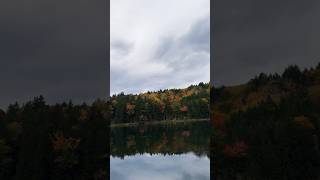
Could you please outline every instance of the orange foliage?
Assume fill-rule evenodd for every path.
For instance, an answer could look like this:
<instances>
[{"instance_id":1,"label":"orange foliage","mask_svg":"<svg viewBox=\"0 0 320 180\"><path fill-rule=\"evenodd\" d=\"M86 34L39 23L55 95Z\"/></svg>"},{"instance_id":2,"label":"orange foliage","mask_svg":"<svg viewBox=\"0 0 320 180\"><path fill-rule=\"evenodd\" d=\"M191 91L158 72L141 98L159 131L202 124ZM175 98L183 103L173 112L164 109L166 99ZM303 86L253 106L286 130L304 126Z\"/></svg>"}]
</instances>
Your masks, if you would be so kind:
<instances>
[{"instance_id":1,"label":"orange foliage","mask_svg":"<svg viewBox=\"0 0 320 180\"><path fill-rule=\"evenodd\" d=\"M311 121L306 117L304 116L297 116L299 117L295 117L294 120L295 123L307 129L313 129L315 128Z\"/></svg>"},{"instance_id":2,"label":"orange foliage","mask_svg":"<svg viewBox=\"0 0 320 180\"><path fill-rule=\"evenodd\" d=\"M81 109L79 113L79 119L81 122L85 121L88 117L88 112L86 110L82 109Z\"/></svg>"},{"instance_id":3,"label":"orange foliage","mask_svg":"<svg viewBox=\"0 0 320 180\"><path fill-rule=\"evenodd\" d=\"M184 131L180 134L185 137L189 137L191 135L190 131Z\"/></svg>"},{"instance_id":4,"label":"orange foliage","mask_svg":"<svg viewBox=\"0 0 320 180\"><path fill-rule=\"evenodd\" d=\"M163 132L163 137L162 144L164 144L164 145L168 143L169 142L168 139L167 135L164 133Z\"/></svg>"},{"instance_id":5,"label":"orange foliage","mask_svg":"<svg viewBox=\"0 0 320 180\"><path fill-rule=\"evenodd\" d=\"M127 112L128 111L129 112L134 110L135 107L136 106L129 103L126 105Z\"/></svg>"},{"instance_id":6,"label":"orange foliage","mask_svg":"<svg viewBox=\"0 0 320 180\"><path fill-rule=\"evenodd\" d=\"M231 145L225 145L223 151L224 154L229 157L234 158L246 156L248 147L245 142L241 141L239 142L237 142Z\"/></svg>"},{"instance_id":7,"label":"orange foliage","mask_svg":"<svg viewBox=\"0 0 320 180\"><path fill-rule=\"evenodd\" d=\"M214 112L213 114L213 118L212 123L213 121L213 126L217 129L223 129L225 120L226 119L226 115L224 113L218 112Z\"/></svg>"},{"instance_id":8,"label":"orange foliage","mask_svg":"<svg viewBox=\"0 0 320 180\"><path fill-rule=\"evenodd\" d=\"M52 136L51 140L53 147L55 156L54 158L54 162L58 164L60 166L64 168L70 168L77 164L79 162L78 159L77 154L76 156L75 152L78 147L80 143L80 139L72 138L67 138L61 133L56 133Z\"/></svg>"},{"instance_id":9,"label":"orange foliage","mask_svg":"<svg viewBox=\"0 0 320 180\"><path fill-rule=\"evenodd\" d=\"M56 133L52 136L51 140L53 147L54 150L57 151L63 151L70 150L72 151L76 149L80 143L80 139L72 138L67 138L61 133Z\"/></svg>"},{"instance_id":10,"label":"orange foliage","mask_svg":"<svg viewBox=\"0 0 320 180\"><path fill-rule=\"evenodd\" d=\"M187 112L188 111L188 107L186 106L184 106L180 108L180 111L183 112Z\"/></svg>"}]
</instances>

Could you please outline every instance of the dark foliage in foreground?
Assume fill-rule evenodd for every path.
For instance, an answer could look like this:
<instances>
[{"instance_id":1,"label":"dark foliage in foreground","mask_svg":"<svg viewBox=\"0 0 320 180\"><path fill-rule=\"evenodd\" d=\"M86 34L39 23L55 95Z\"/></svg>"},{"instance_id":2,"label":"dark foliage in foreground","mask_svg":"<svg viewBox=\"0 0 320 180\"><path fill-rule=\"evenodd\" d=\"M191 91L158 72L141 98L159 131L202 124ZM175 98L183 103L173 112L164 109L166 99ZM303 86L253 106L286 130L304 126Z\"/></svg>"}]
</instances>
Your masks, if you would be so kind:
<instances>
[{"instance_id":1,"label":"dark foliage in foreground","mask_svg":"<svg viewBox=\"0 0 320 180\"><path fill-rule=\"evenodd\" d=\"M296 66L289 66L281 76L276 74L272 75L261 74L246 84L241 86L217 88L217 94L213 89L214 99L212 121L214 125L214 132L212 144L213 168L213 174L216 179L232 180L235 179L274 179L278 180L297 179L304 179L308 180L319 179L320 159L320 114L319 110L320 106L319 102L320 92L320 68L313 69L313 68L302 71Z\"/></svg>"},{"instance_id":2,"label":"dark foliage in foreground","mask_svg":"<svg viewBox=\"0 0 320 180\"><path fill-rule=\"evenodd\" d=\"M109 163L108 126L109 121L108 112L109 106L106 102L99 100L89 106L85 104L81 105L73 105L71 102L49 106L45 102L41 96L21 106L17 103L8 107L7 111L0 111L0 179L4 179L8 180L13 179L71 179L83 180L94 179L105 179L108 175Z\"/></svg>"}]
</instances>

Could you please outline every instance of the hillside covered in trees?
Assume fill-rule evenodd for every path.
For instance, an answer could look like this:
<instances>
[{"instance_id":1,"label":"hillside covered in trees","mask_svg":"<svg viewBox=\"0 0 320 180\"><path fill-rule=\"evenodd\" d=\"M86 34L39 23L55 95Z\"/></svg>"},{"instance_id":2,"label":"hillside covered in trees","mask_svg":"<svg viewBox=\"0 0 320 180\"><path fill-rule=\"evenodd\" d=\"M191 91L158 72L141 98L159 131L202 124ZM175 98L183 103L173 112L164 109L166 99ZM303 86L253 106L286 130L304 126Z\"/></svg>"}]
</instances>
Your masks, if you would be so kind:
<instances>
[{"instance_id":1,"label":"hillside covered in trees","mask_svg":"<svg viewBox=\"0 0 320 180\"><path fill-rule=\"evenodd\" d=\"M0 179L10 180L17 179L46 179L50 180L73 179L94 179L98 180L107 179L109 172L109 147L108 140L109 130L108 125L110 121L109 105L106 101L98 100L91 104L73 105L72 102L53 105L46 104L43 97L40 96L31 101L21 105L17 103L10 105L5 111L0 109Z\"/></svg>"},{"instance_id":2,"label":"hillside covered in trees","mask_svg":"<svg viewBox=\"0 0 320 180\"><path fill-rule=\"evenodd\" d=\"M145 122L166 120L183 119L198 119L209 118L209 112L210 90L208 83L200 83L197 85L192 85L187 88L183 89L172 89L162 90L155 92L151 92L143 93L136 95L130 94L126 95L123 93L118 94L111 97L112 111L112 116L111 123Z\"/></svg>"},{"instance_id":3,"label":"hillside covered in trees","mask_svg":"<svg viewBox=\"0 0 320 180\"><path fill-rule=\"evenodd\" d=\"M319 149L320 138L320 64L315 68L311 68L302 70L297 66L290 66L281 74L271 74L269 75L262 73L249 81L248 83L236 86L224 87L213 87L211 93L212 98L211 105L211 120L213 127L212 155L215 160L213 163L215 167L224 167L222 168L213 168L216 179L318 179L320 176L319 172L320 166L320 147Z\"/></svg>"}]
</instances>

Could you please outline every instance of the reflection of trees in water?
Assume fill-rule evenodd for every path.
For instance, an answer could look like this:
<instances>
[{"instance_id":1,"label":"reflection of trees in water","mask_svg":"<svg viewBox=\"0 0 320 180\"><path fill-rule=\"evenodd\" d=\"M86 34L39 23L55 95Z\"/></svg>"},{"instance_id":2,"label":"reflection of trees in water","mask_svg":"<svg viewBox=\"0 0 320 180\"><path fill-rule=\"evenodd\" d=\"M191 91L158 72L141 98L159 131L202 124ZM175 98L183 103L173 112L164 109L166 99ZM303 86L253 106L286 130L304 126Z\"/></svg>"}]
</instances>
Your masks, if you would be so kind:
<instances>
[{"instance_id":1,"label":"reflection of trees in water","mask_svg":"<svg viewBox=\"0 0 320 180\"><path fill-rule=\"evenodd\" d=\"M129 155L143 154L147 153L152 155L157 154L167 155L182 154L186 153L191 152L198 156L208 156L209 152L210 133L210 127L208 122L197 122L195 123L189 123L186 125L153 125L136 127L114 128L111 131L110 148L111 156L123 158Z\"/></svg>"}]
</instances>

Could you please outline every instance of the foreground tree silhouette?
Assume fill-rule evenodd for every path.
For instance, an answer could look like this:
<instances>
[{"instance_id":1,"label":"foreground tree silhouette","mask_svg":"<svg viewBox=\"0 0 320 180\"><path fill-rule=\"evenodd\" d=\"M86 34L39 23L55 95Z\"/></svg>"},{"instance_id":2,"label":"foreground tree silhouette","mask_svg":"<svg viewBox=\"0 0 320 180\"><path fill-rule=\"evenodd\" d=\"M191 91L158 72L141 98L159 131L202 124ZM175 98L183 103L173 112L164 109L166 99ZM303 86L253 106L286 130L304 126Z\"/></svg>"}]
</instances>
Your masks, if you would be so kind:
<instances>
[{"instance_id":1,"label":"foreground tree silhouette","mask_svg":"<svg viewBox=\"0 0 320 180\"><path fill-rule=\"evenodd\" d=\"M0 179L54 179L105 179L108 177L109 149L107 141L109 133L108 125L110 121L110 106L108 102L103 100L97 100L91 105L75 105L71 102L53 105L47 105L43 97L41 96L21 106L17 104L10 105L7 111L0 113Z\"/></svg>"},{"instance_id":2,"label":"foreground tree silhouette","mask_svg":"<svg viewBox=\"0 0 320 180\"><path fill-rule=\"evenodd\" d=\"M276 179L302 179L311 180L319 178L320 159L319 140L320 133L319 122L320 117L319 108L319 104L315 99L320 93L318 88L320 84L318 80L320 71L312 68L304 70L302 73L298 66L290 66L284 72L280 78L278 75L260 76L246 84L218 89L212 108L213 118L212 120L213 124L212 150L215 161L213 163L215 167L224 167L213 169L214 179L232 180L233 179L259 179L263 180ZM216 88L211 91L215 92Z\"/></svg>"}]
</instances>

